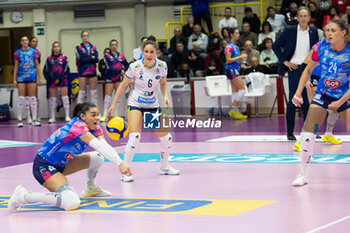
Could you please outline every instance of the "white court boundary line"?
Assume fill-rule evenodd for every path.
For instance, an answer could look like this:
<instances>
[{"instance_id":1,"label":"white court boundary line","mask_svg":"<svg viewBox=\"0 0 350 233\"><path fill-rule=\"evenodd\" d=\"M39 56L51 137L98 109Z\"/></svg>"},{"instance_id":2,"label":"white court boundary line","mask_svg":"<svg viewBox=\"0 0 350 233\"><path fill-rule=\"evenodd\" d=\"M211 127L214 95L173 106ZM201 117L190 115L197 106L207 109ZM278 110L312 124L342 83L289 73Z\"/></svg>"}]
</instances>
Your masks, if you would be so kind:
<instances>
[{"instance_id":1,"label":"white court boundary line","mask_svg":"<svg viewBox=\"0 0 350 233\"><path fill-rule=\"evenodd\" d=\"M319 227L310 231L306 232L307 233L313 233L324 229L336 224L346 220L349 219L350 219L350 215L349 215L345 217L329 223Z\"/></svg>"}]
</instances>

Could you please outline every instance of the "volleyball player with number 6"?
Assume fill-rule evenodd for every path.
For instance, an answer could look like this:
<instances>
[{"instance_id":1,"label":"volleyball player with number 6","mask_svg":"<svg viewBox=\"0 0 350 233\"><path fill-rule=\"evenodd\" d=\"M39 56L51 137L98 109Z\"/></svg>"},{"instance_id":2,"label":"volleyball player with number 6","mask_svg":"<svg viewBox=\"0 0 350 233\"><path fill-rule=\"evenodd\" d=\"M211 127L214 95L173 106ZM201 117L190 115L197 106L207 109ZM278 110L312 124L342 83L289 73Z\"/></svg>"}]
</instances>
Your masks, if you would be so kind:
<instances>
[{"instance_id":1,"label":"volleyball player with number 6","mask_svg":"<svg viewBox=\"0 0 350 233\"><path fill-rule=\"evenodd\" d=\"M157 45L156 42L148 40L143 45L143 58L131 64L126 72L126 76L120 84L118 88L111 106L108 111L109 118L114 111L118 100L124 92L126 87L133 81L134 82L133 89L128 99L128 109L127 118L129 126L129 139L125 149L124 158L125 163L130 166L135 152L140 142L141 136L141 128L144 111L151 112L155 116L160 116L161 112L158 100L157 87L159 84L167 109L170 105L168 97L168 91L166 79L167 73L167 67L166 63L156 58ZM161 175L180 175L179 171L171 167L168 163L169 152L172 144L172 137L167 129L154 129L161 142L161 167L159 173ZM132 176L122 175L121 180L125 182L131 182L135 179Z\"/></svg>"}]
</instances>

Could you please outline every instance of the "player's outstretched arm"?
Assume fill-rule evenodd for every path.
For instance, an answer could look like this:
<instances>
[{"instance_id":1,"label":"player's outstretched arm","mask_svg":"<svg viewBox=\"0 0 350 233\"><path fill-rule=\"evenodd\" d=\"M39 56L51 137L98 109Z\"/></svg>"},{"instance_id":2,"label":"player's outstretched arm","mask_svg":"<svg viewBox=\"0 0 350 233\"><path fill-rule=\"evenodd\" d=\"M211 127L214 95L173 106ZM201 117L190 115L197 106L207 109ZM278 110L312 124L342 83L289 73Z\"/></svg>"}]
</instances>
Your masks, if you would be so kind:
<instances>
[{"instance_id":1,"label":"player's outstretched arm","mask_svg":"<svg viewBox=\"0 0 350 233\"><path fill-rule=\"evenodd\" d=\"M124 163L113 147L108 144L104 139L104 138L99 136L100 140L95 137L90 133L86 134L82 135L81 134L80 139L86 143L94 149L104 157L106 158L117 165L118 165L120 172L125 175L131 175L131 171L130 167L127 166L125 162Z\"/></svg>"}]
</instances>

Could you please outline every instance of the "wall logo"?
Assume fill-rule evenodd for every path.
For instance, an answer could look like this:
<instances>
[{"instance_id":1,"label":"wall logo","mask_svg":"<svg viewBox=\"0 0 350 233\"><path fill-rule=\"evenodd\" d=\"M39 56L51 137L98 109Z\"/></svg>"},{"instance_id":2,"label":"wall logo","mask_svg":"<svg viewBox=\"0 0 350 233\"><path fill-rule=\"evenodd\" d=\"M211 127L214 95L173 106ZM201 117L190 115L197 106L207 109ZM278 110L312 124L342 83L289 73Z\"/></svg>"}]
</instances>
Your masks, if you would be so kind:
<instances>
[{"instance_id":1,"label":"wall logo","mask_svg":"<svg viewBox=\"0 0 350 233\"><path fill-rule=\"evenodd\" d=\"M143 113L143 127L146 129L160 129L161 127L161 117L160 119L161 114L158 108L156 111L148 111Z\"/></svg>"}]
</instances>

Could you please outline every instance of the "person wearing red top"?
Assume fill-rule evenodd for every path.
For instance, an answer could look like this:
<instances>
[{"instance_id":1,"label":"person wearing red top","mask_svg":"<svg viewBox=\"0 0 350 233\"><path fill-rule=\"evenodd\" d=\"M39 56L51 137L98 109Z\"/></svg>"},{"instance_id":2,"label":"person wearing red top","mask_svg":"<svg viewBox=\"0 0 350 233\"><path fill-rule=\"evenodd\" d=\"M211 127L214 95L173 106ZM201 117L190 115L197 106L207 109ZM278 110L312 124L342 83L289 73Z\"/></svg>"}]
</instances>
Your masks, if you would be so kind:
<instances>
[{"instance_id":1,"label":"person wearing red top","mask_svg":"<svg viewBox=\"0 0 350 233\"><path fill-rule=\"evenodd\" d=\"M343 14L341 15L345 14L346 10L346 6L350 4L350 0L332 0L332 5L337 6L339 11L338 13Z\"/></svg>"},{"instance_id":2,"label":"person wearing red top","mask_svg":"<svg viewBox=\"0 0 350 233\"><path fill-rule=\"evenodd\" d=\"M329 13L325 15L323 19L323 23L322 28L324 28L329 22L335 20L335 19L339 19L342 17L339 15L339 11L337 6L333 5L329 8Z\"/></svg>"}]
</instances>

